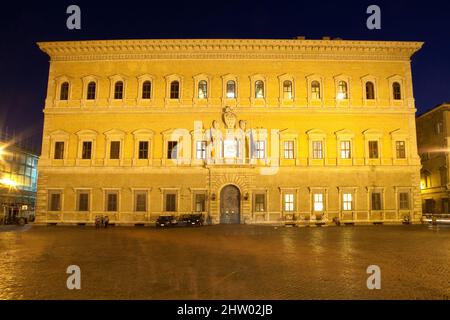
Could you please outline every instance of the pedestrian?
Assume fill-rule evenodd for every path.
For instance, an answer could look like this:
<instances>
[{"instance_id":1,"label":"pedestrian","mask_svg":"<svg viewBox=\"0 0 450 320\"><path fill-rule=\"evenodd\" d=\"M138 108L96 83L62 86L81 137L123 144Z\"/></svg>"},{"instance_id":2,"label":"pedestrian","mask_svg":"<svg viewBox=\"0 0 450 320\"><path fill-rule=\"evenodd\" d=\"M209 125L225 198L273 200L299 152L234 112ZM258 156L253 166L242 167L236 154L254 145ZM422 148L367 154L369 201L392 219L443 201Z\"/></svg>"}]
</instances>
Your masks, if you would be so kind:
<instances>
[{"instance_id":1,"label":"pedestrian","mask_svg":"<svg viewBox=\"0 0 450 320\"><path fill-rule=\"evenodd\" d=\"M100 227L104 227L104 217L103 214L100 218Z\"/></svg>"},{"instance_id":2,"label":"pedestrian","mask_svg":"<svg viewBox=\"0 0 450 320\"><path fill-rule=\"evenodd\" d=\"M106 216L104 222L104 227L107 228L109 223L109 218L110 217Z\"/></svg>"},{"instance_id":3,"label":"pedestrian","mask_svg":"<svg viewBox=\"0 0 450 320\"><path fill-rule=\"evenodd\" d=\"M97 216L95 218L95 228L98 229L100 228L100 218L101 217Z\"/></svg>"}]
</instances>

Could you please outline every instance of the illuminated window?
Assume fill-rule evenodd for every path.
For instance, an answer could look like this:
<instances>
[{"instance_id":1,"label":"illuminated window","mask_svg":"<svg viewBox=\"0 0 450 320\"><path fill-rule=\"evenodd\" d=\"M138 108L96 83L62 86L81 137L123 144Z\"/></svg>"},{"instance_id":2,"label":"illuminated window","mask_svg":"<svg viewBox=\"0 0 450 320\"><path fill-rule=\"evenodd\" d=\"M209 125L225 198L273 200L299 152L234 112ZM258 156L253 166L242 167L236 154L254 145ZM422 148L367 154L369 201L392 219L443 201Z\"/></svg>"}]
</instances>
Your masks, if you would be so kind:
<instances>
[{"instance_id":1,"label":"illuminated window","mask_svg":"<svg viewBox=\"0 0 450 320\"><path fill-rule=\"evenodd\" d=\"M110 144L110 159L120 159L120 141L111 141Z\"/></svg>"},{"instance_id":2,"label":"illuminated window","mask_svg":"<svg viewBox=\"0 0 450 320\"><path fill-rule=\"evenodd\" d=\"M319 212L324 210L324 201L323 194L321 193L315 193L313 196L313 203L314 211Z\"/></svg>"},{"instance_id":3,"label":"illuminated window","mask_svg":"<svg viewBox=\"0 0 450 320\"><path fill-rule=\"evenodd\" d=\"M293 88L292 81L286 80L283 83L283 98L287 100L291 100L293 97Z\"/></svg>"},{"instance_id":4,"label":"illuminated window","mask_svg":"<svg viewBox=\"0 0 450 320\"><path fill-rule=\"evenodd\" d=\"M167 158L168 159L177 159L177 153L178 145L178 141L168 141Z\"/></svg>"},{"instance_id":5,"label":"illuminated window","mask_svg":"<svg viewBox=\"0 0 450 320\"><path fill-rule=\"evenodd\" d=\"M323 145L322 141L314 141L312 142L313 154L313 159L323 159Z\"/></svg>"},{"instance_id":6,"label":"illuminated window","mask_svg":"<svg viewBox=\"0 0 450 320\"><path fill-rule=\"evenodd\" d=\"M265 141L258 140L257 142L256 140L256 158L259 159L264 159L265 157Z\"/></svg>"},{"instance_id":7,"label":"illuminated window","mask_svg":"<svg viewBox=\"0 0 450 320\"><path fill-rule=\"evenodd\" d=\"M399 193L399 209L402 210L409 210L410 208L409 193L407 192L403 192Z\"/></svg>"},{"instance_id":8,"label":"illuminated window","mask_svg":"<svg viewBox=\"0 0 450 320\"><path fill-rule=\"evenodd\" d=\"M338 90L337 99L342 100L348 99L348 89L347 82L343 81L339 81L338 84Z\"/></svg>"},{"instance_id":9,"label":"illuminated window","mask_svg":"<svg viewBox=\"0 0 450 320\"><path fill-rule=\"evenodd\" d=\"M263 193L259 194L255 194L254 207L254 212L265 212L266 209L264 208L266 207L265 200L265 194Z\"/></svg>"},{"instance_id":10,"label":"illuminated window","mask_svg":"<svg viewBox=\"0 0 450 320\"><path fill-rule=\"evenodd\" d=\"M117 100L123 99L123 83L122 81L118 81L115 83L114 90L114 99L119 99Z\"/></svg>"},{"instance_id":11,"label":"illuminated window","mask_svg":"<svg viewBox=\"0 0 450 320\"><path fill-rule=\"evenodd\" d=\"M151 82L149 81L145 81L142 86L142 99L150 99L151 97Z\"/></svg>"},{"instance_id":12,"label":"illuminated window","mask_svg":"<svg viewBox=\"0 0 450 320\"><path fill-rule=\"evenodd\" d=\"M91 159L92 149L92 142L90 141L83 141L82 146L82 159Z\"/></svg>"},{"instance_id":13,"label":"illuminated window","mask_svg":"<svg viewBox=\"0 0 450 320\"><path fill-rule=\"evenodd\" d=\"M138 212L146 212L147 210L147 192L145 191L140 191L135 193L135 211Z\"/></svg>"},{"instance_id":14,"label":"illuminated window","mask_svg":"<svg viewBox=\"0 0 450 320\"><path fill-rule=\"evenodd\" d=\"M284 211L287 212L293 212L294 210L294 194L290 193L286 193L284 196Z\"/></svg>"},{"instance_id":15,"label":"illuminated window","mask_svg":"<svg viewBox=\"0 0 450 320\"><path fill-rule=\"evenodd\" d=\"M138 155L139 159L148 159L149 143L148 141L139 141L139 153Z\"/></svg>"},{"instance_id":16,"label":"illuminated window","mask_svg":"<svg viewBox=\"0 0 450 320\"><path fill-rule=\"evenodd\" d=\"M255 82L255 98L264 98L264 82L260 80L259 80Z\"/></svg>"},{"instance_id":17,"label":"illuminated window","mask_svg":"<svg viewBox=\"0 0 450 320\"><path fill-rule=\"evenodd\" d=\"M344 159L350 159L351 157L351 142L349 141L342 141L340 142L341 150L341 158Z\"/></svg>"},{"instance_id":18,"label":"illuminated window","mask_svg":"<svg viewBox=\"0 0 450 320\"><path fill-rule=\"evenodd\" d=\"M227 98L232 99L236 98L236 85L235 81L231 80L230 79L227 83L226 90L227 90L226 94Z\"/></svg>"},{"instance_id":19,"label":"illuminated window","mask_svg":"<svg viewBox=\"0 0 450 320\"><path fill-rule=\"evenodd\" d=\"M369 148L369 158L372 159L377 159L378 157L378 141L370 141L368 142Z\"/></svg>"},{"instance_id":20,"label":"illuminated window","mask_svg":"<svg viewBox=\"0 0 450 320\"><path fill-rule=\"evenodd\" d=\"M89 211L89 192L83 191L81 193L81 191L77 193L78 202L77 200L77 211Z\"/></svg>"},{"instance_id":21,"label":"illuminated window","mask_svg":"<svg viewBox=\"0 0 450 320\"><path fill-rule=\"evenodd\" d=\"M61 84L60 91L60 100L68 100L69 94L69 83L67 82L65 82Z\"/></svg>"},{"instance_id":22,"label":"illuminated window","mask_svg":"<svg viewBox=\"0 0 450 320\"><path fill-rule=\"evenodd\" d=\"M179 90L180 90L179 86L179 82L177 81L172 81L170 85L170 99L179 99Z\"/></svg>"},{"instance_id":23,"label":"illuminated window","mask_svg":"<svg viewBox=\"0 0 450 320\"><path fill-rule=\"evenodd\" d=\"M393 99L396 100L401 100L402 98L401 90L401 86L398 82L394 82L392 85L393 95Z\"/></svg>"},{"instance_id":24,"label":"illuminated window","mask_svg":"<svg viewBox=\"0 0 450 320\"><path fill-rule=\"evenodd\" d=\"M195 212L205 212L206 205L206 195L204 194L195 194Z\"/></svg>"},{"instance_id":25,"label":"illuminated window","mask_svg":"<svg viewBox=\"0 0 450 320\"><path fill-rule=\"evenodd\" d=\"M371 197L371 206L372 210L382 210L381 192L372 192Z\"/></svg>"},{"instance_id":26,"label":"illuminated window","mask_svg":"<svg viewBox=\"0 0 450 320\"><path fill-rule=\"evenodd\" d=\"M58 142L55 142L54 157L54 159L64 159L64 142L60 141L56 141Z\"/></svg>"},{"instance_id":27,"label":"illuminated window","mask_svg":"<svg viewBox=\"0 0 450 320\"><path fill-rule=\"evenodd\" d=\"M294 141L285 141L284 144L284 158L287 159L294 159Z\"/></svg>"},{"instance_id":28,"label":"illuminated window","mask_svg":"<svg viewBox=\"0 0 450 320\"><path fill-rule=\"evenodd\" d=\"M314 99L321 99L321 92L320 83L317 81L312 81L311 86L311 98Z\"/></svg>"},{"instance_id":29,"label":"illuminated window","mask_svg":"<svg viewBox=\"0 0 450 320\"><path fill-rule=\"evenodd\" d=\"M201 99L206 99L208 98L207 87L207 82L204 80L203 80L198 83L198 98Z\"/></svg>"},{"instance_id":30,"label":"illuminated window","mask_svg":"<svg viewBox=\"0 0 450 320\"><path fill-rule=\"evenodd\" d=\"M207 142L205 141L197 141L196 144L196 159L200 160L201 159L206 159L206 148Z\"/></svg>"},{"instance_id":31,"label":"illuminated window","mask_svg":"<svg viewBox=\"0 0 450 320\"><path fill-rule=\"evenodd\" d=\"M397 159L404 159L406 158L406 154L405 141L396 141L396 155Z\"/></svg>"},{"instance_id":32,"label":"illuminated window","mask_svg":"<svg viewBox=\"0 0 450 320\"><path fill-rule=\"evenodd\" d=\"M343 210L347 211L352 210L353 206L353 197L351 193L344 193L343 196Z\"/></svg>"},{"instance_id":33,"label":"illuminated window","mask_svg":"<svg viewBox=\"0 0 450 320\"><path fill-rule=\"evenodd\" d=\"M96 83L92 81L93 82L89 82L87 89L87 99L90 100L95 100L96 98Z\"/></svg>"},{"instance_id":34,"label":"illuminated window","mask_svg":"<svg viewBox=\"0 0 450 320\"><path fill-rule=\"evenodd\" d=\"M366 99L369 100L374 100L375 98L375 94L374 83L372 82L366 82L366 86L365 84L366 90Z\"/></svg>"}]
</instances>

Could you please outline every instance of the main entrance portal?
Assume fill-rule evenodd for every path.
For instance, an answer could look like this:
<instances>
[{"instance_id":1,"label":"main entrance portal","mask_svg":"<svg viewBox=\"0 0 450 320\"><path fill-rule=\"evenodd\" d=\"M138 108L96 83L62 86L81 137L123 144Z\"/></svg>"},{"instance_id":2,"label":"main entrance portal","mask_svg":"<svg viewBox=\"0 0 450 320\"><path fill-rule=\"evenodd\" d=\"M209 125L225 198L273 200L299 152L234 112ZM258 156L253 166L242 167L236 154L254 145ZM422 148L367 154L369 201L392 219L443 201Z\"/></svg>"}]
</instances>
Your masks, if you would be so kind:
<instances>
[{"instance_id":1,"label":"main entrance portal","mask_svg":"<svg viewBox=\"0 0 450 320\"><path fill-rule=\"evenodd\" d=\"M240 224L240 192L237 187L232 185L228 185L223 188L220 195L220 224Z\"/></svg>"}]
</instances>

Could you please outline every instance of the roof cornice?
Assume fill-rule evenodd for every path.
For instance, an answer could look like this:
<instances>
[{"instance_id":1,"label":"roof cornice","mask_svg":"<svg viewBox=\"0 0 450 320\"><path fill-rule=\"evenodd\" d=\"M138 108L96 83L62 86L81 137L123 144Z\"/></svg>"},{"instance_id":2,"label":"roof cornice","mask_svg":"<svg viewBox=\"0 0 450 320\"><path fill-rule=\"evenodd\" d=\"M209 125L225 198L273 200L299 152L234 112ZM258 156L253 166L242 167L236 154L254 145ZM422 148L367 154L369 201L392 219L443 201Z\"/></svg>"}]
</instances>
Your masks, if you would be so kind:
<instances>
[{"instance_id":1,"label":"roof cornice","mask_svg":"<svg viewBox=\"0 0 450 320\"><path fill-rule=\"evenodd\" d=\"M422 47L423 42L377 41L325 40L268 40L246 39L180 39L146 40L106 40L84 41L54 42L38 42L39 48L50 56L52 61L108 60L149 59L294 59L316 59L331 60L335 59L354 60L388 60L409 61L412 55Z\"/></svg>"}]
</instances>

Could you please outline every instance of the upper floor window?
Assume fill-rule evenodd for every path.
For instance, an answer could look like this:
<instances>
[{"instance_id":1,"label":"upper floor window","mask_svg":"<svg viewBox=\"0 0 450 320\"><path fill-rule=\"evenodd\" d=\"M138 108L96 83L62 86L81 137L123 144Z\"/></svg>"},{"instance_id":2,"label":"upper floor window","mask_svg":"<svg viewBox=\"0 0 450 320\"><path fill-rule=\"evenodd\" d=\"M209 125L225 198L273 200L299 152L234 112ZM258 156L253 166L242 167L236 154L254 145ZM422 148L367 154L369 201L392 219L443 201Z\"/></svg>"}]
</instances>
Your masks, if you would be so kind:
<instances>
[{"instance_id":1,"label":"upper floor window","mask_svg":"<svg viewBox=\"0 0 450 320\"><path fill-rule=\"evenodd\" d=\"M172 81L170 85L170 99L179 99L180 87L179 82L177 81Z\"/></svg>"},{"instance_id":2,"label":"upper floor window","mask_svg":"<svg viewBox=\"0 0 450 320\"><path fill-rule=\"evenodd\" d=\"M149 143L148 141L139 141L139 150L138 155L139 159L148 159Z\"/></svg>"},{"instance_id":3,"label":"upper floor window","mask_svg":"<svg viewBox=\"0 0 450 320\"><path fill-rule=\"evenodd\" d=\"M65 82L61 84L60 93L60 100L68 100L69 94L69 83L67 82Z\"/></svg>"},{"instance_id":4,"label":"upper floor window","mask_svg":"<svg viewBox=\"0 0 450 320\"><path fill-rule=\"evenodd\" d=\"M377 159L378 157L378 141L374 140L375 141L370 141L368 142L369 146L369 158L372 159Z\"/></svg>"},{"instance_id":5,"label":"upper floor window","mask_svg":"<svg viewBox=\"0 0 450 320\"><path fill-rule=\"evenodd\" d=\"M118 81L115 83L114 90L114 99L123 99L123 83L122 81Z\"/></svg>"},{"instance_id":6,"label":"upper floor window","mask_svg":"<svg viewBox=\"0 0 450 320\"><path fill-rule=\"evenodd\" d=\"M401 86L400 83L396 82L395 81L392 85L393 93L393 99L396 100L401 100L402 98L401 90Z\"/></svg>"},{"instance_id":7,"label":"upper floor window","mask_svg":"<svg viewBox=\"0 0 450 320\"><path fill-rule=\"evenodd\" d=\"M83 141L82 146L82 159L91 159L92 153L92 142L90 141Z\"/></svg>"},{"instance_id":8,"label":"upper floor window","mask_svg":"<svg viewBox=\"0 0 450 320\"><path fill-rule=\"evenodd\" d=\"M375 92L374 83L369 81L370 82L366 82L365 88L366 86L366 99L369 100L374 100L375 98Z\"/></svg>"},{"instance_id":9,"label":"upper floor window","mask_svg":"<svg viewBox=\"0 0 450 320\"><path fill-rule=\"evenodd\" d=\"M177 153L178 145L178 141L168 141L167 158L168 159L177 159Z\"/></svg>"},{"instance_id":10,"label":"upper floor window","mask_svg":"<svg viewBox=\"0 0 450 320\"><path fill-rule=\"evenodd\" d=\"M322 159L323 157L323 145L322 141L313 141L312 143L313 155L313 159Z\"/></svg>"},{"instance_id":11,"label":"upper floor window","mask_svg":"<svg viewBox=\"0 0 450 320\"><path fill-rule=\"evenodd\" d=\"M405 141L396 141L396 158L399 159L404 159L406 158L406 154Z\"/></svg>"},{"instance_id":12,"label":"upper floor window","mask_svg":"<svg viewBox=\"0 0 450 320\"><path fill-rule=\"evenodd\" d=\"M150 99L151 97L151 82L149 81L145 81L142 86L142 99Z\"/></svg>"},{"instance_id":13,"label":"upper floor window","mask_svg":"<svg viewBox=\"0 0 450 320\"><path fill-rule=\"evenodd\" d=\"M196 144L196 159L200 160L202 159L206 159L206 146L207 142L205 141L197 141Z\"/></svg>"},{"instance_id":14,"label":"upper floor window","mask_svg":"<svg viewBox=\"0 0 450 320\"><path fill-rule=\"evenodd\" d=\"M96 83L92 81L91 83L90 81L87 87L87 98L88 100L92 100L96 99Z\"/></svg>"},{"instance_id":15,"label":"upper floor window","mask_svg":"<svg viewBox=\"0 0 450 320\"><path fill-rule=\"evenodd\" d=\"M230 99L232 99L236 98L236 85L235 81L231 80L230 79L227 83L226 88L226 97Z\"/></svg>"},{"instance_id":16,"label":"upper floor window","mask_svg":"<svg viewBox=\"0 0 450 320\"><path fill-rule=\"evenodd\" d=\"M110 159L120 159L120 141L111 141L110 146Z\"/></svg>"},{"instance_id":17,"label":"upper floor window","mask_svg":"<svg viewBox=\"0 0 450 320\"><path fill-rule=\"evenodd\" d=\"M285 80L283 83L283 98L287 100L291 100L293 97L293 88L292 81L288 80Z\"/></svg>"},{"instance_id":18,"label":"upper floor window","mask_svg":"<svg viewBox=\"0 0 450 320\"><path fill-rule=\"evenodd\" d=\"M259 159L264 159L265 157L265 141L258 140L257 142L256 140L256 158Z\"/></svg>"},{"instance_id":19,"label":"upper floor window","mask_svg":"<svg viewBox=\"0 0 450 320\"><path fill-rule=\"evenodd\" d=\"M348 99L348 87L347 82L343 81L339 81L338 84L338 88L337 99L342 100Z\"/></svg>"},{"instance_id":20,"label":"upper floor window","mask_svg":"<svg viewBox=\"0 0 450 320\"><path fill-rule=\"evenodd\" d=\"M54 157L54 159L63 159L64 157L64 142L60 141L56 141L58 142L55 142Z\"/></svg>"},{"instance_id":21,"label":"upper floor window","mask_svg":"<svg viewBox=\"0 0 450 320\"><path fill-rule=\"evenodd\" d=\"M314 99L321 99L321 94L320 83L317 81L312 81L311 86L311 98Z\"/></svg>"},{"instance_id":22,"label":"upper floor window","mask_svg":"<svg viewBox=\"0 0 450 320\"><path fill-rule=\"evenodd\" d=\"M341 150L341 158L344 159L350 159L351 157L351 142L349 141L342 141L340 142Z\"/></svg>"},{"instance_id":23,"label":"upper floor window","mask_svg":"<svg viewBox=\"0 0 450 320\"><path fill-rule=\"evenodd\" d=\"M436 134L440 134L442 133L443 123L441 122L437 122L435 126L435 130Z\"/></svg>"},{"instance_id":24,"label":"upper floor window","mask_svg":"<svg viewBox=\"0 0 450 320\"><path fill-rule=\"evenodd\" d=\"M201 99L207 99L208 97L207 82L205 80L201 80L198 84L198 98Z\"/></svg>"},{"instance_id":25,"label":"upper floor window","mask_svg":"<svg viewBox=\"0 0 450 320\"><path fill-rule=\"evenodd\" d=\"M255 98L264 98L264 82L260 80L259 80L255 82Z\"/></svg>"},{"instance_id":26,"label":"upper floor window","mask_svg":"<svg viewBox=\"0 0 450 320\"><path fill-rule=\"evenodd\" d=\"M294 159L294 141L290 140L291 141L285 141L284 144L284 158L287 159Z\"/></svg>"}]
</instances>

